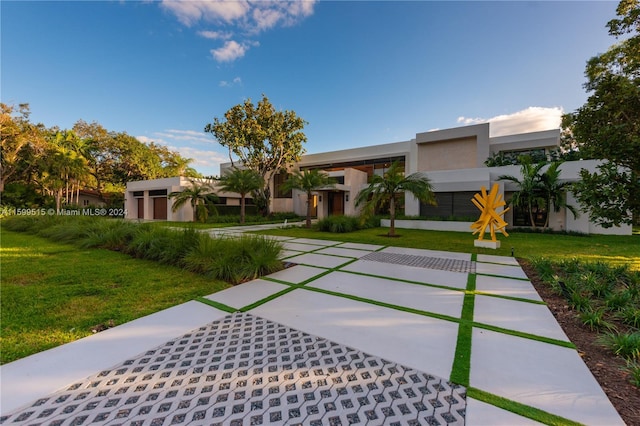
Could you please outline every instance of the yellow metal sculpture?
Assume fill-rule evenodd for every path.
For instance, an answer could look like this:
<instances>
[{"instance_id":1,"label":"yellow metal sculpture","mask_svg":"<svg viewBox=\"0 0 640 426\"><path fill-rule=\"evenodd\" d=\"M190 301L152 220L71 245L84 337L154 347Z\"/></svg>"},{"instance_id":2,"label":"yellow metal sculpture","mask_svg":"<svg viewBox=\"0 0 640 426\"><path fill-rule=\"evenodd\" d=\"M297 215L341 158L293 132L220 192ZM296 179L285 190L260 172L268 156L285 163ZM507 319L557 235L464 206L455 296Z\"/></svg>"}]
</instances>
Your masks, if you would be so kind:
<instances>
[{"instance_id":1,"label":"yellow metal sculpture","mask_svg":"<svg viewBox=\"0 0 640 426\"><path fill-rule=\"evenodd\" d=\"M509 236L505 229L508 224L502 217L510 208L498 212L497 209L506 205L506 203L503 199L502 194L498 194L499 186L496 182L488 194L484 186L481 187L481 194L476 194L472 200L474 204L481 212L480 218L470 226L474 231L472 235L479 233L478 242L483 241L485 232L489 229L491 236L491 241L499 247L499 243L496 238L496 230L507 236Z\"/></svg>"}]
</instances>

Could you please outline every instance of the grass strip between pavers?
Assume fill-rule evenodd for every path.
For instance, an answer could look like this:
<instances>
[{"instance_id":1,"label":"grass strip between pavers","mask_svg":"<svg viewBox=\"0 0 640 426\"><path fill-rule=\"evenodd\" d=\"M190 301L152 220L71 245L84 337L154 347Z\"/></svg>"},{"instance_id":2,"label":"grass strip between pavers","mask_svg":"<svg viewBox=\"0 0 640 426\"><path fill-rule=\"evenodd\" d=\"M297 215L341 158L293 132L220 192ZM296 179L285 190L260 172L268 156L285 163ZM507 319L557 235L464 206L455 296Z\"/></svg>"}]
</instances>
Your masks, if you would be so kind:
<instances>
[{"instance_id":1,"label":"grass strip between pavers","mask_svg":"<svg viewBox=\"0 0 640 426\"><path fill-rule=\"evenodd\" d=\"M526 281L529 282L531 281L527 278L523 278L519 277L508 276L492 274L481 273L477 273L477 275L479 275L496 278L504 278L522 281ZM504 265L507 266L511 266L509 265Z\"/></svg>"},{"instance_id":2,"label":"grass strip between pavers","mask_svg":"<svg viewBox=\"0 0 640 426\"><path fill-rule=\"evenodd\" d=\"M200 302L218 309L229 313L233 313L238 311L238 309L232 307L212 300L202 297L198 297L194 300Z\"/></svg>"},{"instance_id":3,"label":"grass strip between pavers","mask_svg":"<svg viewBox=\"0 0 640 426\"><path fill-rule=\"evenodd\" d=\"M239 309L240 312L246 312L281 296L290 292L299 286L292 285L291 287L282 290L278 292L266 297L246 306Z\"/></svg>"},{"instance_id":4,"label":"grass strip between pavers","mask_svg":"<svg viewBox=\"0 0 640 426\"><path fill-rule=\"evenodd\" d=\"M504 328L483 323L473 322L472 325L474 327L505 334L537 341L541 342L555 345L572 349L576 349L576 346L572 343L568 341L565 341L552 338L528 333Z\"/></svg>"},{"instance_id":5,"label":"grass strip between pavers","mask_svg":"<svg viewBox=\"0 0 640 426\"><path fill-rule=\"evenodd\" d=\"M540 301L532 299L523 298L519 297L502 295L491 293L480 291L475 291L475 294L478 295L492 297L502 299L534 304L547 306L547 305L544 301Z\"/></svg>"},{"instance_id":6,"label":"grass strip between pavers","mask_svg":"<svg viewBox=\"0 0 640 426\"><path fill-rule=\"evenodd\" d=\"M583 426L583 424L554 414L549 413L543 410L520 403L473 387L467 387L467 396L492 405L530 419L540 422L547 425L560 426Z\"/></svg>"},{"instance_id":7,"label":"grass strip between pavers","mask_svg":"<svg viewBox=\"0 0 640 426\"><path fill-rule=\"evenodd\" d=\"M469 385L472 343L473 318L475 297L476 274L469 274L467 281L467 292L464 297L460 324L459 324L457 340L450 380L452 382L465 386Z\"/></svg>"}]
</instances>

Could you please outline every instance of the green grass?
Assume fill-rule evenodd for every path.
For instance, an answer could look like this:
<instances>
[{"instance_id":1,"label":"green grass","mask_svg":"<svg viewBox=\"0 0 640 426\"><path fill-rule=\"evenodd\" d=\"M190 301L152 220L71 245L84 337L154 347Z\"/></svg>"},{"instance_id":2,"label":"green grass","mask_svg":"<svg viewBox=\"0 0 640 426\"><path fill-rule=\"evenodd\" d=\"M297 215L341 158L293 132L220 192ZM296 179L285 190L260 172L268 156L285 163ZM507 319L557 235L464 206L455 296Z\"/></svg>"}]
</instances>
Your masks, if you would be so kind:
<instances>
[{"instance_id":1,"label":"green grass","mask_svg":"<svg viewBox=\"0 0 640 426\"><path fill-rule=\"evenodd\" d=\"M474 247L473 242L475 238L471 233L398 229L399 238L390 238L386 236L388 228L372 228L346 233L336 234L298 227L293 228L264 230L258 233L306 238L314 238L338 241L363 243L470 253L511 256L512 247L515 257L531 260L535 258L544 257L556 260L570 259L576 257L583 261L590 262L600 261L615 265L628 264L633 270L640 270L640 236L594 235L577 236L573 235L512 232L509 237L499 236L502 247L496 250L479 248Z\"/></svg>"},{"instance_id":2,"label":"green grass","mask_svg":"<svg viewBox=\"0 0 640 426\"><path fill-rule=\"evenodd\" d=\"M208 278L174 267L134 258L120 253L102 249L84 249L22 233L17 233L2 229L0 254L2 258L1 280L2 308L0 315L2 327L0 363L6 363L92 334L91 329L102 324L118 325L135 319L229 287L228 283Z\"/></svg>"}]
</instances>

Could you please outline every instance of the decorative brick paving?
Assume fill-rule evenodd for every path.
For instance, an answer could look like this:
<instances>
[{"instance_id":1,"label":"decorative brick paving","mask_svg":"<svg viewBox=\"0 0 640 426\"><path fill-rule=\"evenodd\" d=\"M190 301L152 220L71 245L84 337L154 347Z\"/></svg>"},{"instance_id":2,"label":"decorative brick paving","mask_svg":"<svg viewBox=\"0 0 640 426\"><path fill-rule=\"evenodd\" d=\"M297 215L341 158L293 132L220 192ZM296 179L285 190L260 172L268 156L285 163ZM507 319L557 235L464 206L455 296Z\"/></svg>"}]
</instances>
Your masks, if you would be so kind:
<instances>
[{"instance_id":1,"label":"decorative brick paving","mask_svg":"<svg viewBox=\"0 0 640 426\"><path fill-rule=\"evenodd\" d=\"M476 273L476 263L472 261L461 260L457 259L444 258L402 254L379 252L373 252L359 259L364 260L423 268L465 273Z\"/></svg>"},{"instance_id":2,"label":"decorative brick paving","mask_svg":"<svg viewBox=\"0 0 640 426\"><path fill-rule=\"evenodd\" d=\"M382 425L463 425L465 420L466 389L433 376L357 350L245 313L234 313L141 355L36 401L31 406L0 418L0 424L37 425L83 425L95 424L151 426L182 424L203 425L345 425L355 423Z\"/></svg>"}]
</instances>

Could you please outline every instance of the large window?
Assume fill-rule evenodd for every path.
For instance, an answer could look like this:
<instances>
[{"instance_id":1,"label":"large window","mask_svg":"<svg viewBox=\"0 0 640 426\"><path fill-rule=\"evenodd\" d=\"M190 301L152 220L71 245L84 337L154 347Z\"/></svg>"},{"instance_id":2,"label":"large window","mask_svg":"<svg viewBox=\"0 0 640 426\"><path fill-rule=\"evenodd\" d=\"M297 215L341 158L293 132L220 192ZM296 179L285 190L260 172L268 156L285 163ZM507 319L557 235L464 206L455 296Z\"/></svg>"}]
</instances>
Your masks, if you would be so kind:
<instances>
[{"instance_id":1,"label":"large window","mask_svg":"<svg viewBox=\"0 0 640 426\"><path fill-rule=\"evenodd\" d=\"M282 191L282 186L287 179L288 179L289 175L288 173L276 173L274 176L274 198L292 198L292 190L286 191Z\"/></svg>"},{"instance_id":2,"label":"large window","mask_svg":"<svg viewBox=\"0 0 640 426\"><path fill-rule=\"evenodd\" d=\"M466 191L460 192L439 192L435 194L437 203L436 206L420 203L420 216L428 218L437 218L439 219L452 218L464 220L474 220L479 216L479 211L471 201L476 192Z\"/></svg>"},{"instance_id":3,"label":"large window","mask_svg":"<svg viewBox=\"0 0 640 426\"><path fill-rule=\"evenodd\" d=\"M519 227L531 227L531 221L528 208L513 207L513 222L512 226ZM547 216L546 208L540 208L534 207L533 212L533 216L536 227L543 227L545 224Z\"/></svg>"},{"instance_id":4,"label":"large window","mask_svg":"<svg viewBox=\"0 0 640 426\"><path fill-rule=\"evenodd\" d=\"M391 157L344 162L340 162L318 165L302 167L301 170L312 169L319 169L327 171L338 171L343 170L346 168L352 168L367 173L369 182L371 178L374 174L383 175L393 162L397 161L401 162L401 166L404 170L405 160L405 156L397 156L395 157Z\"/></svg>"}]
</instances>

